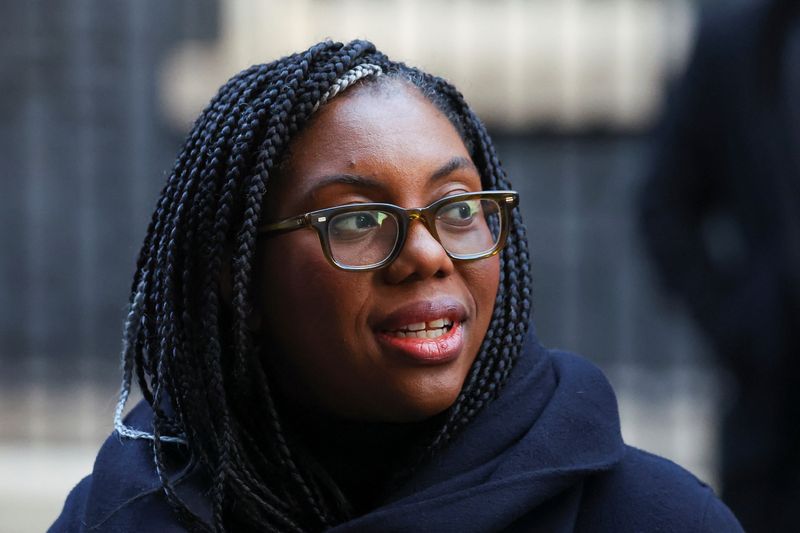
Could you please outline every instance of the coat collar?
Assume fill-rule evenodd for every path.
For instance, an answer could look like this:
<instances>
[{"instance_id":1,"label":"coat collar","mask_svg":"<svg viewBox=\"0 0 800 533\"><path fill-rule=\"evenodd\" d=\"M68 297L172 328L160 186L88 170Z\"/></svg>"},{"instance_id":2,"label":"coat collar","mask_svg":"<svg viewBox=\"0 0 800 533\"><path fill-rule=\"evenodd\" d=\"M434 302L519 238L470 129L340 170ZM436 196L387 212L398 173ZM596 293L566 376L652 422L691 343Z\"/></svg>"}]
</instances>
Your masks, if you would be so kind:
<instances>
[{"instance_id":1,"label":"coat collar","mask_svg":"<svg viewBox=\"0 0 800 533\"><path fill-rule=\"evenodd\" d=\"M608 381L598 368L578 356L544 349L531 332L524 350L499 398L490 403L448 447L422 468L382 506L363 516L334 528L336 532L381 530L391 523L391 530L413 530L422 526L431 530L447 529L455 523L469 524L471 531L497 530L499 525L510 523L589 475L611 469L622 459L626 449L621 436L616 399Z\"/></svg>"}]
</instances>

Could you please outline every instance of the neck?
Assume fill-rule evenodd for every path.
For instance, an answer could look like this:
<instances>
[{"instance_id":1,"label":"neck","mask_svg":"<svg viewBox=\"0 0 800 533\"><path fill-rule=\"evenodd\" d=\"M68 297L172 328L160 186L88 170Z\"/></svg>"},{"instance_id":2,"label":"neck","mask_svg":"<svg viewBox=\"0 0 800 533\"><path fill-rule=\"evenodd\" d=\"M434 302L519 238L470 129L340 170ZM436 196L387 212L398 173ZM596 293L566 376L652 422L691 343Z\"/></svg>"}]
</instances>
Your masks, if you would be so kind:
<instances>
[{"instance_id":1,"label":"neck","mask_svg":"<svg viewBox=\"0 0 800 533\"><path fill-rule=\"evenodd\" d=\"M344 419L312 409L292 406L284 411L289 430L314 461L318 463L343 494L355 514L360 515L378 506L404 476L405 472L421 457L436 431L444 421L445 412L423 421L410 423L372 422Z\"/></svg>"}]
</instances>

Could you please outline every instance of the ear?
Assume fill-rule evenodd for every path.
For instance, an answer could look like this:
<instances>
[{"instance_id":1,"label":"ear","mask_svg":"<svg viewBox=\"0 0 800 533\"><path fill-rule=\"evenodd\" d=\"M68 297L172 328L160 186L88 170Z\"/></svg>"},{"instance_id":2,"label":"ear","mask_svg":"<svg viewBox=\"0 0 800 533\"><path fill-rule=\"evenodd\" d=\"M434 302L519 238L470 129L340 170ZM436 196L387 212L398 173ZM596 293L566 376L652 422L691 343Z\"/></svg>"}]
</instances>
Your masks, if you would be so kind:
<instances>
[{"instance_id":1,"label":"ear","mask_svg":"<svg viewBox=\"0 0 800 533\"><path fill-rule=\"evenodd\" d=\"M227 248L224 253L219 280L219 296L222 303L225 307L227 311L233 314L233 283L232 264L233 260L231 251ZM260 309L254 308L246 323L249 330L254 333L260 333L262 321Z\"/></svg>"}]
</instances>

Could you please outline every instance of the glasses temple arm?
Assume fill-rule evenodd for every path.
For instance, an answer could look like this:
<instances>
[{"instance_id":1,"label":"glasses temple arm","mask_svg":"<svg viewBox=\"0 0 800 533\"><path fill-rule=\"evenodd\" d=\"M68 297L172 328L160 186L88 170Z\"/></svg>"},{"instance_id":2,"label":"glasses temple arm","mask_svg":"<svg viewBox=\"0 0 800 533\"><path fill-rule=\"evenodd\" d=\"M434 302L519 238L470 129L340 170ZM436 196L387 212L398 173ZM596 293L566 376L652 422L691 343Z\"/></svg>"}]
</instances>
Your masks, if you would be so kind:
<instances>
[{"instance_id":1,"label":"glasses temple arm","mask_svg":"<svg viewBox=\"0 0 800 533\"><path fill-rule=\"evenodd\" d=\"M308 225L307 214L303 214L292 217L276 222L263 225L258 229L258 234L268 234L288 232Z\"/></svg>"}]
</instances>

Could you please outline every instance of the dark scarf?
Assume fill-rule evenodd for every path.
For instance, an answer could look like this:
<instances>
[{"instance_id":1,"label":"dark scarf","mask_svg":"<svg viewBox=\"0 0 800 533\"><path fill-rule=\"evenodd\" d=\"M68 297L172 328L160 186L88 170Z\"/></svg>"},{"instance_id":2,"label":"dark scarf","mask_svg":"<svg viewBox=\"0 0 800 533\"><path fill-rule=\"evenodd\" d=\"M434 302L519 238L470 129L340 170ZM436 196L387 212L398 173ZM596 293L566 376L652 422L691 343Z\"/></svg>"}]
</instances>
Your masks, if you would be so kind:
<instances>
[{"instance_id":1,"label":"dark scarf","mask_svg":"<svg viewBox=\"0 0 800 533\"><path fill-rule=\"evenodd\" d=\"M549 519L538 515L549 510L563 493L578 494L554 515L560 530L573 523L578 513L579 494L572 491L591 475L614 468L624 455L615 398L606 379L598 369L578 356L544 350L531 332L525 348L499 398L488 405L443 451L426 463L399 487L387 489L384 481L391 478L392 464L371 473L353 466L358 462L346 452L354 435L363 439L377 439L391 451L415 442L419 431L392 433L398 428L354 428L354 434L341 434L330 446L330 457L319 456L364 514L332 529L338 533L362 531L498 531L532 517L534 524L546 524ZM113 434L100 451L93 474L74 489L52 531L84 531L87 526L102 523L106 530L131 531L135 530L168 531L178 522L166 503L153 464L150 442L124 440ZM210 515L203 476L173 477L181 497L203 516ZM148 429L153 418L147 404L138 405L127 419L130 425ZM377 451L366 458L374 468L382 455ZM335 458L343 458L344 470L333 466ZM375 498L366 497L375 483ZM74 529L64 528L69 524L82 524ZM386 445L393 436L399 440L394 444Z\"/></svg>"},{"instance_id":2,"label":"dark scarf","mask_svg":"<svg viewBox=\"0 0 800 533\"><path fill-rule=\"evenodd\" d=\"M296 406L281 409L294 440L293 447L302 450L305 460L315 462L333 481L350 507L347 512L352 516L360 516L375 508L390 494L395 491L406 476L410 468L424 453L433 436L444 420L444 415L439 415L418 423L391 423L361 422L336 418Z\"/></svg>"},{"instance_id":3,"label":"dark scarf","mask_svg":"<svg viewBox=\"0 0 800 533\"><path fill-rule=\"evenodd\" d=\"M337 533L361 531L497 531L509 526L547 501L579 483L586 476L611 469L623 458L625 448L621 438L615 396L601 371L581 358L570 354L549 352L540 346L532 332L524 350L499 398L489 404L467 428L440 454L417 471L412 478L386 498L380 506L363 516L334 528Z\"/></svg>"}]
</instances>

